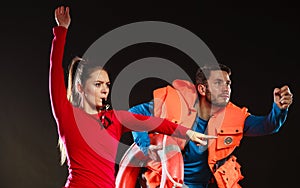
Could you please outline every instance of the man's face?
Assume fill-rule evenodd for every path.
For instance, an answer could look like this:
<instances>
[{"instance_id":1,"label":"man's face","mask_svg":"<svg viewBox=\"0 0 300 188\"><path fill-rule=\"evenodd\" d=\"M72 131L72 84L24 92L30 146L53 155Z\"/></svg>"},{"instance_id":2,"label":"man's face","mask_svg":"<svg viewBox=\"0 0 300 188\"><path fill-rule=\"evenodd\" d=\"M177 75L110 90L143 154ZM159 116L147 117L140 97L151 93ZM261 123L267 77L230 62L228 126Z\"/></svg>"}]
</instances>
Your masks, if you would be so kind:
<instances>
[{"instance_id":1,"label":"man's face","mask_svg":"<svg viewBox=\"0 0 300 188\"><path fill-rule=\"evenodd\" d=\"M212 104L213 105L220 107L225 107L228 103L230 99L231 89L231 81L227 72L219 70L211 71L211 72L210 76L207 81L208 82L208 86L205 93L206 100Z\"/></svg>"}]
</instances>

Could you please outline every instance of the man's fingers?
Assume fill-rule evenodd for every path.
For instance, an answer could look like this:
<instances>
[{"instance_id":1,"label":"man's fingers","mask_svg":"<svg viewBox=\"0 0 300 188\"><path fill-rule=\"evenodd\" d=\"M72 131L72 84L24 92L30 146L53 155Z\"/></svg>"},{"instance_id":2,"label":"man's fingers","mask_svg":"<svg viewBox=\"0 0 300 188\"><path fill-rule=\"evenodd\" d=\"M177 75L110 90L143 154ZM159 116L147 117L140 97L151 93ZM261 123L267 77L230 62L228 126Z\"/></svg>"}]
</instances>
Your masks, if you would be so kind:
<instances>
[{"instance_id":1,"label":"man's fingers","mask_svg":"<svg viewBox=\"0 0 300 188\"><path fill-rule=\"evenodd\" d=\"M293 99L293 95L290 90L288 86L286 85L284 86L279 89L280 88L275 88L274 91L274 101L278 104L281 109L285 109L288 108L290 104L292 104Z\"/></svg>"}]
</instances>

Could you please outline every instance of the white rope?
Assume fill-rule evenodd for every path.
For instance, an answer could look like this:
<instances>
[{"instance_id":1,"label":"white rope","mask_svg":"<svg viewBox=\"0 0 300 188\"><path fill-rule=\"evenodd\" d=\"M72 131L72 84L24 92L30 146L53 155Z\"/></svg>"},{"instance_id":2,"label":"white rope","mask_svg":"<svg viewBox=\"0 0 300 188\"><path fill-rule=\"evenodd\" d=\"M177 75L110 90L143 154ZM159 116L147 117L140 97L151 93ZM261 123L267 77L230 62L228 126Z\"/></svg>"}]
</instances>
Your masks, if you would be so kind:
<instances>
[{"instance_id":1,"label":"white rope","mask_svg":"<svg viewBox=\"0 0 300 188\"><path fill-rule=\"evenodd\" d=\"M163 140L163 146L162 150L158 151L158 153L161 159L162 167L162 180L160 186L160 188L164 188L165 182L166 184L166 175L169 179L173 184L172 188L181 187L183 187L183 184L180 183L175 181L171 176L168 171L167 169L166 162L165 146L166 144L167 135L164 135Z\"/></svg>"}]
</instances>

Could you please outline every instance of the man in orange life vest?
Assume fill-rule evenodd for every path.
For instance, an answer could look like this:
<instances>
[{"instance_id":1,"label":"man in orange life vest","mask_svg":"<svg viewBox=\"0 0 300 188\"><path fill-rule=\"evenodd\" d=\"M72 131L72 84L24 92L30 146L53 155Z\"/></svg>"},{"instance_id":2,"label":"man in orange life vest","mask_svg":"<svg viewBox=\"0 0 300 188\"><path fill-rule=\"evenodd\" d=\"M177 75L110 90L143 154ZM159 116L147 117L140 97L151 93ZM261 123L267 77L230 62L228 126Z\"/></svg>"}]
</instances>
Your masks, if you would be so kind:
<instances>
[{"instance_id":1,"label":"man in orange life vest","mask_svg":"<svg viewBox=\"0 0 300 188\"><path fill-rule=\"evenodd\" d=\"M212 179L221 188L237 188L241 186L237 182L243 178L240 170L240 166L232 153L239 144L243 136L259 136L276 133L284 123L286 119L289 106L292 104L293 96L288 86L283 86L280 88L275 88L273 93L274 97L273 105L270 113L265 116L258 116L250 114L245 107L241 108L230 102L231 86L231 82L230 78L231 72L230 68L222 64L216 65L207 65L199 68L196 74L196 85L184 80L175 80L171 86L160 88L154 91L154 101L137 105L131 108L130 112L147 115L163 116L189 127L192 127L195 131L219 136L216 140L209 141L208 146L197 146L192 142L177 141L180 147L183 155L184 165L184 184L191 188L206 188ZM150 140L146 132L132 132L133 136L136 143L146 155L150 144ZM172 113L172 111L180 111L180 113Z\"/></svg>"}]
</instances>

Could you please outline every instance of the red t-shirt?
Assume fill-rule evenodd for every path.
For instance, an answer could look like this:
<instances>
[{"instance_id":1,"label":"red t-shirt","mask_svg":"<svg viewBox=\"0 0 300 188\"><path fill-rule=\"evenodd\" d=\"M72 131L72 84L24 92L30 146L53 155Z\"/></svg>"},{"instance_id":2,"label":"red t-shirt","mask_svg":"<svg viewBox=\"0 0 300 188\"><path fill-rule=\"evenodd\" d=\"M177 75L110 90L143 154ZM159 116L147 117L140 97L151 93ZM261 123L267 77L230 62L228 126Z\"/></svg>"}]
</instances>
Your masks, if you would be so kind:
<instances>
[{"instance_id":1,"label":"red t-shirt","mask_svg":"<svg viewBox=\"0 0 300 188\"><path fill-rule=\"evenodd\" d=\"M67 100L67 96L64 78L64 70L62 65L67 29L63 27L53 27L53 37L50 60L49 86L52 111L57 124L58 133L64 142L67 152L67 158L69 173L65 187L72 188L111 188L115 187L115 161L117 153L119 141L123 133L133 130L138 131L142 131L157 132L182 138L186 138L186 134L187 128L159 118L133 114L127 111L121 111L111 110L103 113L111 120L112 124L106 128L99 123L99 118L104 114L88 114L81 109L75 107Z\"/></svg>"}]
</instances>

